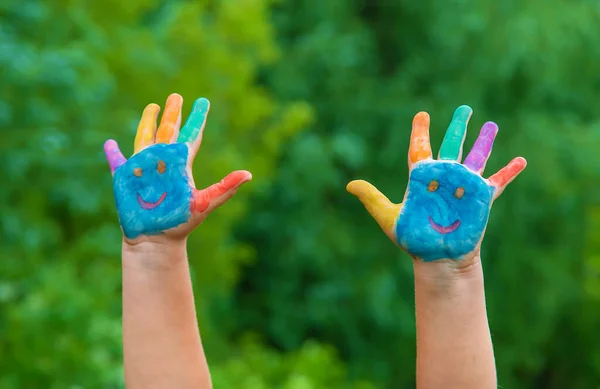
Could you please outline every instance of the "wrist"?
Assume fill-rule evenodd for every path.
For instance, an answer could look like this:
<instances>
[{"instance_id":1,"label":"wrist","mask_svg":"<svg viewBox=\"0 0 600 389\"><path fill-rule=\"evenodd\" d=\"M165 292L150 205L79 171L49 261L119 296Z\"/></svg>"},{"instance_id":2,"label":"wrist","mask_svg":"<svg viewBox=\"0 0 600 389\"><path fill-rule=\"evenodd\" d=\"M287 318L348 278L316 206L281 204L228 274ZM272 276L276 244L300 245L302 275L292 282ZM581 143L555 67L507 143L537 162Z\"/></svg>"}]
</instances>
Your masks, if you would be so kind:
<instances>
[{"instance_id":1,"label":"wrist","mask_svg":"<svg viewBox=\"0 0 600 389\"><path fill-rule=\"evenodd\" d=\"M133 268L139 270L168 270L178 265L187 261L186 246L186 239L179 240L165 239L160 239L146 240L133 244L124 239L122 245L122 260L124 268Z\"/></svg>"},{"instance_id":2,"label":"wrist","mask_svg":"<svg viewBox=\"0 0 600 389\"><path fill-rule=\"evenodd\" d=\"M472 258L466 259L467 263L455 263L458 261L448 259L429 262L425 262L420 260L415 260L413 263L415 282L415 286L419 289L436 295L441 293L446 296L451 296L468 292L473 288L483 287L483 271L481 261L478 254Z\"/></svg>"}]
</instances>

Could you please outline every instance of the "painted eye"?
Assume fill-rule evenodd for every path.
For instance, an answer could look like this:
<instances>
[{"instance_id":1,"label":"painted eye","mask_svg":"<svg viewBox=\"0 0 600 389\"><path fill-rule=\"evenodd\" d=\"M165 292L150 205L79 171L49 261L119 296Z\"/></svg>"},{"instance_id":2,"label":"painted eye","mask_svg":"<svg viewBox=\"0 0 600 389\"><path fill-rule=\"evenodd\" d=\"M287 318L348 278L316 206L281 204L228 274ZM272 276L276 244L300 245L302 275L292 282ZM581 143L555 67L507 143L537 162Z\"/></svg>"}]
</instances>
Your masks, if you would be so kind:
<instances>
[{"instance_id":1,"label":"painted eye","mask_svg":"<svg viewBox=\"0 0 600 389\"><path fill-rule=\"evenodd\" d=\"M138 177L141 177L142 175L142 169L138 167L133 170L133 174Z\"/></svg>"},{"instance_id":2,"label":"painted eye","mask_svg":"<svg viewBox=\"0 0 600 389\"><path fill-rule=\"evenodd\" d=\"M461 199L464 195L465 192L463 187L459 187L455 190L454 195L457 199Z\"/></svg>"},{"instance_id":3,"label":"painted eye","mask_svg":"<svg viewBox=\"0 0 600 389\"><path fill-rule=\"evenodd\" d=\"M427 188L428 191L433 192L437 190L439 186L439 184L436 180L432 180L429 184Z\"/></svg>"},{"instance_id":4,"label":"painted eye","mask_svg":"<svg viewBox=\"0 0 600 389\"><path fill-rule=\"evenodd\" d=\"M163 160L159 160L157 165L157 169L160 174L163 174L166 170L166 165Z\"/></svg>"}]
</instances>

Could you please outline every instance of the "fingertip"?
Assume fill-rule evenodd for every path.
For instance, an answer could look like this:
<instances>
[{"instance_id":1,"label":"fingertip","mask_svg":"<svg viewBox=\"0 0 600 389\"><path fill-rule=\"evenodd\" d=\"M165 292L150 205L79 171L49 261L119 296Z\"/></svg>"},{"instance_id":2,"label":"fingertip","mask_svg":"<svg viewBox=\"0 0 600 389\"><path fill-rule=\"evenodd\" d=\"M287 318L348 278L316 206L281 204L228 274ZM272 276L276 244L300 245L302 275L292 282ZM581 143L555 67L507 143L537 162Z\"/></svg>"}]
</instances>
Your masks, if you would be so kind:
<instances>
[{"instance_id":1,"label":"fingertip","mask_svg":"<svg viewBox=\"0 0 600 389\"><path fill-rule=\"evenodd\" d=\"M467 105L463 104L464 105L460 105L456 110L456 112L467 113L467 112L471 113L473 111L471 107Z\"/></svg>"},{"instance_id":2,"label":"fingertip","mask_svg":"<svg viewBox=\"0 0 600 389\"><path fill-rule=\"evenodd\" d=\"M516 157L514 161L515 161L514 163L521 168L522 171L527 165L527 161L525 158L518 156L520 157Z\"/></svg>"},{"instance_id":3,"label":"fingertip","mask_svg":"<svg viewBox=\"0 0 600 389\"><path fill-rule=\"evenodd\" d=\"M158 114L160 110L160 106L158 104L154 103L151 103L147 105L144 110L144 114L151 114L156 115Z\"/></svg>"},{"instance_id":4,"label":"fingertip","mask_svg":"<svg viewBox=\"0 0 600 389\"><path fill-rule=\"evenodd\" d=\"M413 120L413 124L429 124L430 120L430 116L427 112L423 111L419 112L415 115Z\"/></svg>"},{"instance_id":5,"label":"fingertip","mask_svg":"<svg viewBox=\"0 0 600 389\"><path fill-rule=\"evenodd\" d=\"M251 181L253 177L251 173L248 171L244 170L240 170L232 173L239 181L240 185L245 183Z\"/></svg>"},{"instance_id":6,"label":"fingertip","mask_svg":"<svg viewBox=\"0 0 600 389\"><path fill-rule=\"evenodd\" d=\"M183 102L183 98L180 94L176 93L172 93L168 96L167 101L167 102L176 103L181 103Z\"/></svg>"},{"instance_id":7,"label":"fingertip","mask_svg":"<svg viewBox=\"0 0 600 389\"><path fill-rule=\"evenodd\" d=\"M201 97L197 99L196 99L193 105L192 111L208 111L210 108L210 102L207 98Z\"/></svg>"},{"instance_id":8,"label":"fingertip","mask_svg":"<svg viewBox=\"0 0 600 389\"><path fill-rule=\"evenodd\" d=\"M354 181L349 182L346 186L346 191L350 193L354 193L353 192L356 186L357 181L354 180Z\"/></svg>"},{"instance_id":9,"label":"fingertip","mask_svg":"<svg viewBox=\"0 0 600 389\"><path fill-rule=\"evenodd\" d=\"M118 145L116 141L112 139L107 139L104 144L104 148L105 152L108 152L115 149L115 148L118 149Z\"/></svg>"},{"instance_id":10,"label":"fingertip","mask_svg":"<svg viewBox=\"0 0 600 389\"><path fill-rule=\"evenodd\" d=\"M231 173L225 177L222 181L226 190L237 189L242 185L252 180L252 175L249 171L243 170L239 170Z\"/></svg>"},{"instance_id":11,"label":"fingertip","mask_svg":"<svg viewBox=\"0 0 600 389\"><path fill-rule=\"evenodd\" d=\"M364 187L369 185L366 181L362 180L354 180L347 184L346 189L348 192L356 196L362 191Z\"/></svg>"},{"instance_id":12,"label":"fingertip","mask_svg":"<svg viewBox=\"0 0 600 389\"><path fill-rule=\"evenodd\" d=\"M412 127L413 125L413 130L419 129L422 130L428 130L430 125L430 117L428 113L423 111L416 114L413 120Z\"/></svg>"},{"instance_id":13,"label":"fingertip","mask_svg":"<svg viewBox=\"0 0 600 389\"><path fill-rule=\"evenodd\" d=\"M453 120L461 120L465 121L465 122L469 120L473 112L472 108L470 106L466 105L461 105L456 109L454 114L453 116Z\"/></svg>"},{"instance_id":14,"label":"fingertip","mask_svg":"<svg viewBox=\"0 0 600 389\"><path fill-rule=\"evenodd\" d=\"M482 126L482 130L486 132L487 133L494 132L492 133L497 133L499 129L498 125L494 122L492 121L488 121Z\"/></svg>"},{"instance_id":15,"label":"fingertip","mask_svg":"<svg viewBox=\"0 0 600 389\"><path fill-rule=\"evenodd\" d=\"M515 177L523 171L527 165L527 161L522 157L517 157L510 161L510 162L507 167L510 172L511 172L513 177Z\"/></svg>"},{"instance_id":16,"label":"fingertip","mask_svg":"<svg viewBox=\"0 0 600 389\"><path fill-rule=\"evenodd\" d=\"M525 158L521 157L516 157L512 162L513 168L515 173L514 174L515 177L521 173L526 167L527 166L527 162Z\"/></svg>"}]
</instances>

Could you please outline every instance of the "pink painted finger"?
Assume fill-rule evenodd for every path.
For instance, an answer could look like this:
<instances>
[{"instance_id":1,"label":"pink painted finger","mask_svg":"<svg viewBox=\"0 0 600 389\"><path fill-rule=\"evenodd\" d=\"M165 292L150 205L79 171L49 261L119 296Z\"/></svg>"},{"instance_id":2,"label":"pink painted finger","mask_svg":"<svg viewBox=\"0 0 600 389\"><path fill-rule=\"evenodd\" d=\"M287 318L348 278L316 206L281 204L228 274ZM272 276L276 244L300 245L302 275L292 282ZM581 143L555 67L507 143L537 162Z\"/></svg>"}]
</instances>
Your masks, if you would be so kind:
<instances>
[{"instance_id":1,"label":"pink painted finger","mask_svg":"<svg viewBox=\"0 0 600 389\"><path fill-rule=\"evenodd\" d=\"M214 209L220 206L233 196L239 187L246 182L250 181L252 177L251 173L247 171L236 171L231 173L218 183L214 184L203 190L195 190L193 196L191 207L192 213L200 213L206 211L210 206L210 210Z\"/></svg>"},{"instance_id":2,"label":"pink painted finger","mask_svg":"<svg viewBox=\"0 0 600 389\"><path fill-rule=\"evenodd\" d=\"M506 166L496 173L489 178L489 182L491 186L495 187L495 191L494 196L495 198L499 196L507 185L515 179L525 168L527 164L526 160L521 157L517 157L512 160Z\"/></svg>"},{"instance_id":3,"label":"pink painted finger","mask_svg":"<svg viewBox=\"0 0 600 389\"><path fill-rule=\"evenodd\" d=\"M464 161L464 165L471 170L480 174L483 172L488 159L491 153L494 141L498 131L498 126L492 122L486 122L483 126L477 139L472 149Z\"/></svg>"},{"instance_id":4,"label":"pink painted finger","mask_svg":"<svg viewBox=\"0 0 600 389\"><path fill-rule=\"evenodd\" d=\"M111 139L110 139L105 142L104 146L105 154L111 170L111 173L114 173L115 170L126 162L126 158L123 155L119 149L117 142Z\"/></svg>"}]
</instances>

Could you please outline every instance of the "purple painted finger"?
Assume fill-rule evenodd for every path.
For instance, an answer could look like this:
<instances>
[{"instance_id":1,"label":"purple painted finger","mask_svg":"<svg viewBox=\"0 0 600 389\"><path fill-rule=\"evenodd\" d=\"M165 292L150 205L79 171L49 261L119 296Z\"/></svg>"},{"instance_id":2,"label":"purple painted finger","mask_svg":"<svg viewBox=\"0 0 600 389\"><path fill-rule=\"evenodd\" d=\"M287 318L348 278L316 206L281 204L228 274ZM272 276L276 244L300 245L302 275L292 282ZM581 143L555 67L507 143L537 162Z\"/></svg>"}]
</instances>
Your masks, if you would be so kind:
<instances>
[{"instance_id":1,"label":"purple painted finger","mask_svg":"<svg viewBox=\"0 0 600 389\"><path fill-rule=\"evenodd\" d=\"M105 152L112 174L115 170L126 162L125 158L119 149L117 142L111 139L110 139L105 142L104 147Z\"/></svg>"},{"instance_id":2,"label":"purple painted finger","mask_svg":"<svg viewBox=\"0 0 600 389\"><path fill-rule=\"evenodd\" d=\"M480 174L482 173L489 157L490 156L494 141L498 131L498 126L492 122L486 122L483 126L477 139L472 149L464 161L464 165L468 168Z\"/></svg>"}]
</instances>

